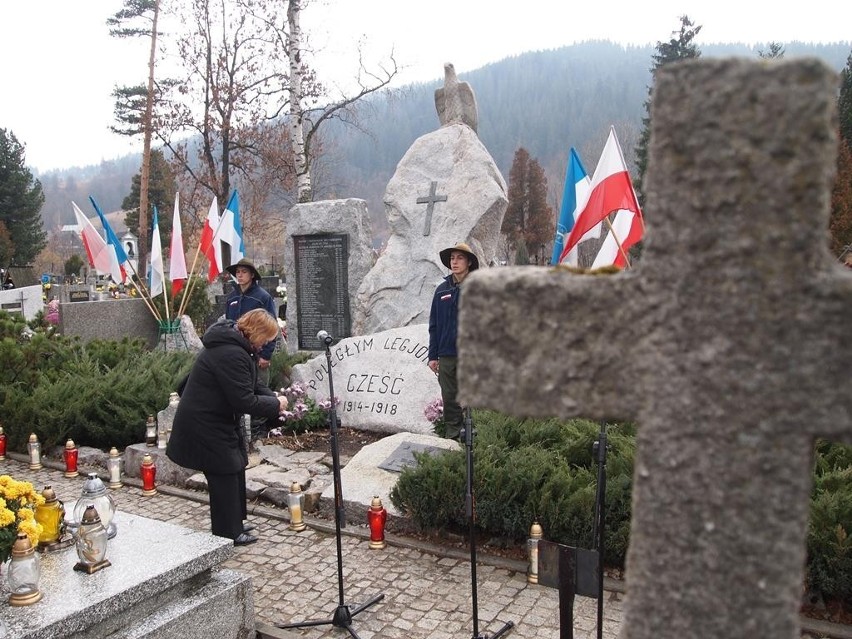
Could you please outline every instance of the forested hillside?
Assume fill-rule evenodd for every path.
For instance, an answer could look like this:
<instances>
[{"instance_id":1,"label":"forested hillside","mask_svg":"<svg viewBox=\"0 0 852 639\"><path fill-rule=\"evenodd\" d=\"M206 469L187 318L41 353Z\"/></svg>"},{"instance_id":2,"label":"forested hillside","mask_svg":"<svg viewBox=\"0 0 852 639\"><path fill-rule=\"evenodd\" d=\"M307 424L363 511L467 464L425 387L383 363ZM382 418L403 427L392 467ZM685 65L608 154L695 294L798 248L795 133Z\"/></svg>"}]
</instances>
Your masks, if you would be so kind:
<instances>
[{"instance_id":1,"label":"forested hillside","mask_svg":"<svg viewBox=\"0 0 852 639\"><path fill-rule=\"evenodd\" d=\"M479 136L506 177L516 148L523 146L542 165L548 178L550 201L556 206L560 197L568 149L576 147L589 174L593 171L610 126L614 124L630 168L634 160L633 147L639 137L650 78L652 46L626 48L609 42L588 42L554 50L531 52L509 58L459 76L473 86L479 106ZM367 200L377 234L382 236L385 229L382 195L395 167L415 139L439 126L433 98L435 88L442 85L443 69L435 69L435 81L408 86L391 94L374 96L360 106L360 130L332 121L325 130L323 166L316 174L316 198L357 197ZM71 199L82 205L92 194L106 211L118 209L141 165L139 156L128 156L96 166L55 171L40 175L46 197L42 215L47 231L72 222ZM824 45L789 43L785 45L785 58L814 54L840 72L850 54L850 44ZM756 58L761 47L729 44L702 46L704 57L734 55Z\"/></svg>"}]
</instances>

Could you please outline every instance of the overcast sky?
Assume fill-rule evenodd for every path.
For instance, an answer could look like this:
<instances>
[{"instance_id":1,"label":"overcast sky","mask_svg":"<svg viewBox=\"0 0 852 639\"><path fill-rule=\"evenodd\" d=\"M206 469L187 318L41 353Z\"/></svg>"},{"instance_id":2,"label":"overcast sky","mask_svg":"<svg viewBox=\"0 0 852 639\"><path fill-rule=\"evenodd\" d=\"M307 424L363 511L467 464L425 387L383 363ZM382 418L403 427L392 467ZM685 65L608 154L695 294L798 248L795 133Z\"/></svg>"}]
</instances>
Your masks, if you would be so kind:
<instances>
[{"instance_id":1,"label":"overcast sky","mask_svg":"<svg viewBox=\"0 0 852 639\"><path fill-rule=\"evenodd\" d=\"M302 26L326 53L319 66L321 78L350 76L350 67L341 64L355 49L355 43L363 36L374 56L386 55L393 47L397 61L406 68L398 83L440 79L444 62L452 62L460 76L483 65L525 51L551 49L591 39L606 39L625 44L654 44L679 27L678 16L685 14L703 28L698 43L728 42L765 43L772 42L852 42L852 2L828 0L767 5L763 3L726 0L655 0L646 3L624 0L572 2L546 0L313 0L303 13ZM109 132L113 114L112 88L117 85L136 83L147 75L147 51L143 45L109 38L105 20L123 6L122 0L6 0L0 9L4 29L0 44L0 128L10 129L27 148L27 164L41 171L98 163L139 149L141 145Z\"/></svg>"}]
</instances>

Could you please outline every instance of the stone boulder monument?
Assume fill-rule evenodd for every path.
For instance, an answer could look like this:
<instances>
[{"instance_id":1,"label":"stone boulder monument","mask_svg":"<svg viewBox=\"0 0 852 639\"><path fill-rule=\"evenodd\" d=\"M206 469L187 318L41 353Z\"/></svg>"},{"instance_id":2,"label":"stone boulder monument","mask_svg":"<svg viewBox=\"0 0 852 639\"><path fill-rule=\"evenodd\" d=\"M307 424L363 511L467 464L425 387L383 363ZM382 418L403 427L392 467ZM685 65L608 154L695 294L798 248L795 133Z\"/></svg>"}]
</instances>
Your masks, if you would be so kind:
<instances>
[{"instance_id":1,"label":"stone boulder monument","mask_svg":"<svg viewBox=\"0 0 852 639\"><path fill-rule=\"evenodd\" d=\"M477 119L475 101L469 85L457 81L451 64L445 66L445 87L435 92L442 127L418 138L404 155L387 187L384 198L390 230L386 249L363 280L357 292L353 321L353 335L365 335L398 327L427 322L433 291L447 271L440 261L438 252L465 240L477 254L483 267L495 259L503 216L507 207L506 184L494 161L477 136L475 129Z\"/></svg>"}]
</instances>

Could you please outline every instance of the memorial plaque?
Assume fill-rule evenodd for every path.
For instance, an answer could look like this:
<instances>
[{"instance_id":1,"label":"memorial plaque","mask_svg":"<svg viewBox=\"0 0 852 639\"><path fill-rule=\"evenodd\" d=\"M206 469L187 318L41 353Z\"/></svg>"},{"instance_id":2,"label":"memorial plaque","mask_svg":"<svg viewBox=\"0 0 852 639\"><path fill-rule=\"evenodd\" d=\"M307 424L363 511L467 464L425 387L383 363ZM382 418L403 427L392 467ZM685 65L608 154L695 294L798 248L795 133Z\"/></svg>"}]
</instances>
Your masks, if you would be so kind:
<instances>
[{"instance_id":1,"label":"memorial plaque","mask_svg":"<svg viewBox=\"0 0 852 639\"><path fill-rule=\"evenodd\" d=\"M296 285L296 306L298 333L298 348L304 350L321 350L316 335L321 330L327 331L336 341L351 336L351 321L348 286L348 234L321 234L317 235L293 235Z\"/></svg>"},{"instance_id":2,"label":"memorial plaque","mask_svg":"<svg viewBox=\"0 0 852 639\"><path fill-rule=\"evenodd\" d=\"M90 301L90 294L88 290L73 290L68 293L69 302L73 302Z\"/></svg>"},{"instance_id":3,"label":"memorial plaque","mask_svg":"<svg viewBox=\"0 0 852 639\"><path fill-rule=\"evenodd\" d=\"M414 453L419 453L440 454L446 452L446 449L429 445L410 442L406 442L398 446L378 467L388 471L400 473L404 468L417 465Z\"/></svg>"}]
</instances>

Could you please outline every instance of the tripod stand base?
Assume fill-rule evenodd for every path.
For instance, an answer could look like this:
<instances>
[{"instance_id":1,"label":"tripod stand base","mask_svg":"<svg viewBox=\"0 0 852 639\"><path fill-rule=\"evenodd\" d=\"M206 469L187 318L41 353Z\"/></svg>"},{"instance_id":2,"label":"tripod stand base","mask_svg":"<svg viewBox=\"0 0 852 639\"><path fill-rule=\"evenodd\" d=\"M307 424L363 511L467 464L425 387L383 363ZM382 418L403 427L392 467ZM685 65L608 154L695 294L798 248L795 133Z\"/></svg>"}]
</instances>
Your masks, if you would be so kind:
<instances>
[{"instance_id":1,"label":"tripod stand base","mask_svg":"<svg viewBox=\"0 0 852 639\"><path fill-rule=\"evenodd\" d=\"M496 639L504 634L510 630L514 627L514 623L510 621L504 624L498 631L490 635L486 633L481 633L473 636L472 639Z\"/></svg>"},{"instance_id":2,"label":"tripod stand base","mask_svg":"<svg viewBox=\"0 0 852 639\"><path fill-rule=\"evenodd\" d=\"M380 594L373 597L364 603L357 606L351 610L349 606L341 604L336 607L331 619L305 621L286 624L275 624L276 627L284 629L291 628L310 627L324 625L331 625L335 627L346 629L354 639L359 639L358 635L351 626L352 618L367 608L379 602L384 598L385 594Z\"/></svg>"}]
</instances>

